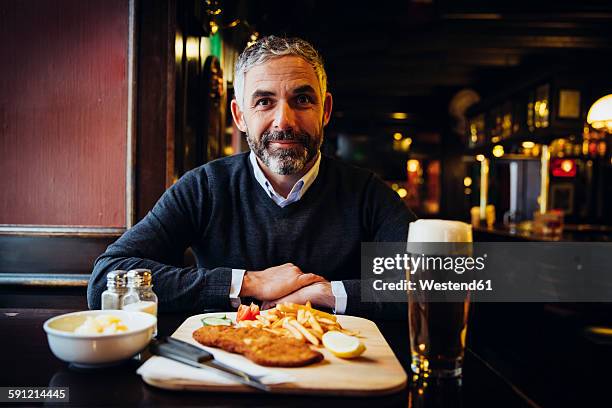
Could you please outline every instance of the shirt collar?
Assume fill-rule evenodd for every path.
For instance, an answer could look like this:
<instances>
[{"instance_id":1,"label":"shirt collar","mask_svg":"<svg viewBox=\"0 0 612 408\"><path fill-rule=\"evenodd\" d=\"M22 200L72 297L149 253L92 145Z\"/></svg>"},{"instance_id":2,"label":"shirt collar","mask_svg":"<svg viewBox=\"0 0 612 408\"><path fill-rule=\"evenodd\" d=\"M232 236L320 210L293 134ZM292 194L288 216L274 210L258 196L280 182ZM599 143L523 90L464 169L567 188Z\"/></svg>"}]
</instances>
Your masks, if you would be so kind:
<instances>
[{"instance_id":1,"label":"shirt collar","mask_svg":"<svg viewBox=\"0 0 612 408\"><path fill-rule=\"evenodd\" d=\"M300 199L314 182L318 174L320 166L321 154L319 151L316 161L309 171L295 183L288 195L286 200L293 198L295 202ZM250 151L249 158L254 171L255 178L266 193L272 193L283 200L284 198L275 191L270 182L262 171L254 153Z\"/></svg>"}]
</instances>

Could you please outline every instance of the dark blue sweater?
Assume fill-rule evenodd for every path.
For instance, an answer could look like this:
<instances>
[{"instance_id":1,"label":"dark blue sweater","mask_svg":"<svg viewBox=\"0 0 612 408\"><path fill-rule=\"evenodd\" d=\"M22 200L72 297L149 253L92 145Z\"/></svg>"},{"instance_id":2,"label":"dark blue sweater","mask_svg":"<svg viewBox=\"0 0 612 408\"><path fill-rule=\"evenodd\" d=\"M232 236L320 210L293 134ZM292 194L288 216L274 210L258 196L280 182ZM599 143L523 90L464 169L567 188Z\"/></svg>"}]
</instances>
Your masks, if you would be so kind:
<instances>
[{"instance_id":1,"label":"dark blue sweater","mask_svg":"<svg viewBox=\"0 0 612 408\"><path fill-rule=\"evenodd\" d=\"M159 298L161 310L179 310L230 309L229 296L232 269L260 270L291 261L304 271L319 274L329 280L343 280L348 296L347 314L371 315L381 311L380 305L360 302L360 242L379 241L406 241L408 224L415 217L393 191L371 172L348 165L328 157L322 157L318 177L300 200L283 208L275 204L256 180L247 153L210 162L185 174L177 183L167 190L147 216L110 246L97 260L88 287L88 301L90 308L100 308L100 295L105 288L105 274L116 269L148 268L153 271L154 290ZM197 260L197 267L181 267L184 252L190 246Z\"/></svg>"}]
</instances>

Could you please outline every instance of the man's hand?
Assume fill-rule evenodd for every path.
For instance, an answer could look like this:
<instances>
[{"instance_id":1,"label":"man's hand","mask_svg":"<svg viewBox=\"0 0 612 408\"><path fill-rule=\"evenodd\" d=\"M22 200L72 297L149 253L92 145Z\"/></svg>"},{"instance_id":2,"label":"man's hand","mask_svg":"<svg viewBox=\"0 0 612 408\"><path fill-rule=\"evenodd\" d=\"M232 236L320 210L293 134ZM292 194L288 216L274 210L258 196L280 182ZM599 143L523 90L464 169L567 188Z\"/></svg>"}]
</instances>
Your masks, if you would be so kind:
<instances>
[{"instance_id":1,"label":"man's hand","mask_svg":"<svg viewBox=\"0 0 612 408\"><path fill-rule=\"evenodd\" d=\"M282 265L269 268L262 271L246 271L239 296L242 297L252 297L264 301L268 301L284 297L304 287L317 282L325 282L324 278L318 275L309 273L303 273L300 268L291 263L287 263Z\"/></svg>"},{"instance_id":2,"label":"man's hand","mask_svg":"<svg viewBox=\"0 0 612 408\"><path fill-rule=\"evenodd\" d=\"M262 310L268 309L273 307L277 304L287 302L301 304L305 304L309 299L313 306L323 307L331 309L335 308L335 298L332 291L330 282L326 281L324 282L318 282L302 288L288 295L278 299L264 302L262 305Z\"/></svg>"}]
</instances>

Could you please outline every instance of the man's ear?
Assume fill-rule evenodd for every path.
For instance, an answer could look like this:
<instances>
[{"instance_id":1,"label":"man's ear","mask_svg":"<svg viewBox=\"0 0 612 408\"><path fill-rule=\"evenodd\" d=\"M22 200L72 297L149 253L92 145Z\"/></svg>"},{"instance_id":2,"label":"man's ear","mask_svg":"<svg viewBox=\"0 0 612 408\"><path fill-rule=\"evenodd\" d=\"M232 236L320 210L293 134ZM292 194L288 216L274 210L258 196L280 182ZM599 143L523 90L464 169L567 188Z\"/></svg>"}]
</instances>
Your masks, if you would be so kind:
<instances>
[{"instance_id":1,"label":"man's ear","mask_svg":"<svg viewBox=\"0 0 612 408\"><path fill-rule=\"evenodd\" d=\"M323 126L326 126L330 120L331 116L332 109L333 103L333 99L331 93L327 92L324 99L324 103L323 108L324 108L323 117Z\"/></svg>"},{"instance_id":2,"label":"man's ear","mask_svg":"<svg viewBox=\"0 0 612 408\"><path fill-rule=\"evenodd\" d=\"M236 100L232 98L231 105L231 111L234 121L239 130L246 133L247 126L246 128L246 123L244 120L244 115L242 111L240 109Z\"/></svg>"}]
</instances>

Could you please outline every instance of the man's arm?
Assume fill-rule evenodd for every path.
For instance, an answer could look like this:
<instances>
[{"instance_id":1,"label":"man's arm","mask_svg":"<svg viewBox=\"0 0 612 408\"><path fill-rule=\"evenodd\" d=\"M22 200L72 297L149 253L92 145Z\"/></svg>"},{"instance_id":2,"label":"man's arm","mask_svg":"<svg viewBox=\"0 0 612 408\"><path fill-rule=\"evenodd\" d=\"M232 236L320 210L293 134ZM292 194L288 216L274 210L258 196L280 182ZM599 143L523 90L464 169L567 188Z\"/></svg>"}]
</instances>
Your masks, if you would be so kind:
<instances>
[{"instance_id":1,"label":"man's arm","mask_svg":"<svg viewBox=\"0 0 612 408\"><path fill-rule=\"evenodd\" d=\"M220 268L208 269L193 267L181 267L185 250L189 247L203 229L207 221L209 197L205 172L200 177L193 172L188 172L177 183L167 190L149 213L136 225L125 233L102 254L96 261L88 287L88 303L91 308L100 308L100 296L105 287L106 274L112 270L123 269L146 268L152 270L154 289L160 299L160 307L165 310L179 310L213 308L227 308L229 303L228 296L231 278L231 268Z\"/></svg>"},{"instance_id":2,"label":"man's arm","mask_svg":"<svg viewBox=\"0 0 612 408\"><path fill-rule=\"evenodd\" d=\"M112 246L102 255L97 259L88 287L88 304L91 309L100 309L100 296L105 289L107 273L113 270L122 269L146 268L151 270L153 274L154 290L159 297L160 310L169 311L216 309L229 309L230 305L229 290L231 278L231 268L221 268L208 269L193 267L182 268L138 256L134 256L116 243Z\"/></svg>"},{"instance_id":3,"label":"man's arm","mask_svg":"<svg viewBox=\"0 0 612 408\"><path fill-rule=\"evenodd\" d=\"M300 268L291 263L287 263L282 265L271 267L261 271L232 270L232 280L230 290L230 300L233 307L237 307L240 303L240 297L252 297L267 302L292 293L299 289L313 284L319 282L325 282L325 279L321 276L309 273L303 273Z\"/></svg>"},{"instance_id":4,"label":"man's arm","mask_svg":"<svg viewBox=\"0 0 612 408\"><path fill-rule=\"evenodd\" d=\"M145 218L112 244L96 261L88 287L88 303L90 308L99 308L101 294L105 289L107 272L118 269L146 268L152 270L154 289L158 296L161 310L193 310L216 309L228 310L230 306L230 289L237 271L224 267L209 269L193 267L181 267L184 252L195 240L200 238L207 222L209 197L206 179L189 172L167 191ZM236 295L252 297L262 300L268 300L284 296L303 287L324 280L320 276L304 273L297 267L291 264L286 264L259 271L246 271Z\"/></svg>"},{"instance_id":5,"label":"man's arm","mask_svg":"<svg viewBox=\"0 0 612 408\"><path fill-rule=\"evenodd\" d=\"M299 267L291 263L287 263L282 265L270 267L262 271L247 271L245 273L240 292L240 296L251 297L264 301L272 300L291 293L299 289L315 283L326 281L323 277L310 273L303 273Z\"/></svg>"}]
</instances>

